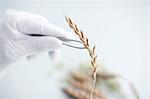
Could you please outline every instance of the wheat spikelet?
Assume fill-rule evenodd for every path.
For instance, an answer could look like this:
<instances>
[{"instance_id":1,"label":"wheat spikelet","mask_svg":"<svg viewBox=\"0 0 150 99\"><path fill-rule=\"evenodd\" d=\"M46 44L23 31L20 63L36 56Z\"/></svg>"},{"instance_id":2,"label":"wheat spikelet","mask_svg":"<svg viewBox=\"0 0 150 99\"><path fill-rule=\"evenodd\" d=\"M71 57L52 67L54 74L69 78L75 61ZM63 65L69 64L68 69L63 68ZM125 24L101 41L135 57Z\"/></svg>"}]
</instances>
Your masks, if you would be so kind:
<instances>
[{"instance_id":1,"label":"wheat spikelet","mask_svg":"<svg viewBox=\"0 0 150 99\"><path fill-rule=\"evenodd\" d=\"M67 17L65 17L67 22L68 22L69 26L72 28L76 35L78 35L78 36L82 42L84 46L88 51L91 58L91 64L93 68L93 79L92 84L89 95L89 99L93 99L92 98L94 87L96 80L96 74L98 73L96 73L98 69L97 59L97 55L95 49L97 47L93 46L95 47L90 47L88 38L83 34L82 30L80 30L77 26L72 20L71 18Z\"/></svg>"}]
</instances>

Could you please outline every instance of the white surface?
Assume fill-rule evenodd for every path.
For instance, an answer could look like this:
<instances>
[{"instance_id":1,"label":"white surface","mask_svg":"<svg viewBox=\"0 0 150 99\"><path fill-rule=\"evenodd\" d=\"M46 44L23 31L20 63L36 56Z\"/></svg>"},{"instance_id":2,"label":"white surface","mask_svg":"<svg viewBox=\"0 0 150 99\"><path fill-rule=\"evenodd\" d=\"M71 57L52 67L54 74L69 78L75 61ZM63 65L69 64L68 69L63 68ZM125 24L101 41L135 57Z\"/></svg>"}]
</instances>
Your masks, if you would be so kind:
<instances>
[{"instance_id":1,"label":"white surface","mask_svg":"<svg viewBox=\"0 0 150 99\"><path fill-rule=\"evenodd\" d=\"M76 2L70 3L72 2L52 2L48 3L48 2L33 3L28 2L20 3L22 2L17 3L17 2L12 3L6 2L8 3L0 3L0 9L2 10L8 8L15 8L19 10L31 11L46 16L49 20L51 22L68 30L70 30L64 19L64 16L67 15L71 16L76 22L83 30L93 42L97 45L97 49L99 57L102 58L102 61L108 69L119 73L123 75L129 79L134 82L142 98L143 99L148 99L148 86L147 55L146 51L147 49L147 24L146 3L137 1L133 2L129 2ZM73 68L80 62L85 62L88 58L84 52L85 51L81 51L75 50L64 46L62 53L63 60L69 69ZM43 57L37 57L41 60L34 60L32 64L36 63L38 66L37 71L39 71L44 67L40 67L40 66L45 63L44 68L49 66L49 60L47 56ZM28 71L28 69L24 70L23 67L25 68L26 64L22 63L22 67L21 69L22 73L20 74L20 70L19 65L14 68L9 75L18 75L16 79L21 80L23 73ZM35 76L38 72L33 73L32 71L27 74ZM50 80L50 88L54 90L57 85L51 87L52 82ZM26 76L26 80L32 79L32 76ZM39 88L42 88L47 85L40 84ZM27 84L22 83L18 86L24 86ZM54 93L49 90L49 93L54 96ZM43 70L47 72L47 67ZM31 71L34 70L34 68L31 68ZM56 76L61 73L56 74ZM22 61L25 62L27 61ZM57 98L52 98L55 99Z\"/></svg>"},{"instance_id":2,"label":"white surface","mask_svg":"<svg viewBox=\"0 0 150 99\"><path fill-rule=\"evenodd\" d=\"M147 56L148 60L147 58L148 68L148 92L150 92L150 71L149 73L150 69L150 0L147 5L147 9L148 17L147 15L148 19L148 28L147 26L148 30L148 38L147 36L148 40L148 41L147 45L148 43L147 47L148 45L147 52L148 53ZM150 94L148 94L149 96L150 98Z\"/></svg>"},{"instance_id":3,"label":"white surface","mask_svg":"<svg viewBox=\"0 0 150 99\"><path fill-rule=\"evenodd\" d=\"M112 2L110 3L116 2L114 3L121 2L133 2L131 3L138 2L145 2L148 0L0 0L2 2L86 2L84 1L89 2L96 2L94 1L99 2L105 2L109 3Z\"/></svg>"}]
</instances>

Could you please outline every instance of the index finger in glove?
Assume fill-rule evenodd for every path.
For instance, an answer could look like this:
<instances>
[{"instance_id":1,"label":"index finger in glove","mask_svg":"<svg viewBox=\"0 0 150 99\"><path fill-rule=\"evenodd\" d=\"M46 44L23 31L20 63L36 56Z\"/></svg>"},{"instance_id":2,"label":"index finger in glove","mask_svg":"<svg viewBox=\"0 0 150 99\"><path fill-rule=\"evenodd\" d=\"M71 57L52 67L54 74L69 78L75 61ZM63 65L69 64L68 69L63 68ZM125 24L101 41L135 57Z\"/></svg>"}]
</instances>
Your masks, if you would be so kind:
<instances>
[{"instance_id":1,"label":"index finger in glove","mask_svg":"<svg viewBox=\"0 0 150 99\"><path fill-rule=\"evenodd\" d=\"M15 10L7 10L5 14L5 19L7 22L5 23L9 24L10 23L12 28L16 27L17 31L21 32L19 33L28 34L39 34L51 36L56 37L69 38L67 37L71 34L70 33L61 28L49 23L47 19L44 17L40 15L27 12L23 12ZM15 23L17 24L12 24L12 20L11 22L12 19L14 23ZM13 26L11 25L15 25L16 26Z\"/></svg>"}]
</instances>

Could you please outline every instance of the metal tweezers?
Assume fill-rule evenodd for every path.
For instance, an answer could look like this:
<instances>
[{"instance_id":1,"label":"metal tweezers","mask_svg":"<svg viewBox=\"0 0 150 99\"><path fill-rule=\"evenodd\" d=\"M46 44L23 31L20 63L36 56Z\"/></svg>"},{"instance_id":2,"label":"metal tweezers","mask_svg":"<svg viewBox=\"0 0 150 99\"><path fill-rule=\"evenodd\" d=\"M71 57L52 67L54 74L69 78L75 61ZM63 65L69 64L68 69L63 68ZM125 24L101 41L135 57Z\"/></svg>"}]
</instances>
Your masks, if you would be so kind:
<instances>
[{"instance_id":1,"label":"metal tweezers","mask_svg":"<svg viewBox=\"0 0 150 99\"><path fill-rule=\"evenodd\" d=\"M72 39L68 39L61 37L55 37L57 38L62 41L63 41L63 45L74 48L79 49L84 49L86 48L82 46L84 45L81 46L77 46L69 44L70 43L74 43L82 45L81 44L83 43L80 41ZM35 34L28 34L26 35L38 37L43 36L49 36L49 35Z\"/></svg>"}]
</instances>

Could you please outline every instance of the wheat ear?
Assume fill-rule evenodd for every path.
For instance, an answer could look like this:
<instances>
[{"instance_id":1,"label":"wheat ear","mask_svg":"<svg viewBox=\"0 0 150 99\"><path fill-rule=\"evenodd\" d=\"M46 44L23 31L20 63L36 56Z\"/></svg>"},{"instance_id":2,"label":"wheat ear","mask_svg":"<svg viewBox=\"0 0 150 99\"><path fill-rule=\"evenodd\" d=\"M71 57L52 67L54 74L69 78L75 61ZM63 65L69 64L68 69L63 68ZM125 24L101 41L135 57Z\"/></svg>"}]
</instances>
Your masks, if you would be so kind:
<instances>
[{"instance_id":1,"label":"wheat ear","mask_svg":"<svg viewBox=\"0 0 150 99\"><path fill-rule=\"evenodd\" d=\"M82 42L84 46L88 51L91 58L91 64L93 68L93 79L92 84L89 95L89 99L92 99L93 92L96 80L96 76L98 68L97 59L97 55L95 49L95 45L94 47L90 47L88 38L83 34L82 30L80 30L77 26L72 20L71 18L67 17L65 17L67 22L68 22L69 25L75 33L77 36L78 34L78 36Z\"/></svg>"}]
</instances>

